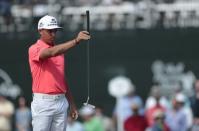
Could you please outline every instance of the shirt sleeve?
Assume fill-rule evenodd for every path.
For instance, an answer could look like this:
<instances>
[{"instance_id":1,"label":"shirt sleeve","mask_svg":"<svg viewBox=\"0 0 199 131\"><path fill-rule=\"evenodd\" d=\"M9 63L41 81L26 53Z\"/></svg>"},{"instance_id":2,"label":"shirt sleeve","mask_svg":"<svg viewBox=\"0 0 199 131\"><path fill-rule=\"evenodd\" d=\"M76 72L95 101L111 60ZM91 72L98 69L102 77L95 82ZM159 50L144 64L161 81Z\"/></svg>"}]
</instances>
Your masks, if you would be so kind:
<instances>
[{"instance_id":1,"label":"shirt sleeve","mask_svg":"<svg viewBox=\"0 0 199 131\"><path fill-rule=\"evenodd\" d=\"M43 50L49 47L44 47L36 46L38 47L33 47L29 48L29 56L30 60L35 61L39 61L40 59L40 55Z\"/></svg>"}]
</instances>

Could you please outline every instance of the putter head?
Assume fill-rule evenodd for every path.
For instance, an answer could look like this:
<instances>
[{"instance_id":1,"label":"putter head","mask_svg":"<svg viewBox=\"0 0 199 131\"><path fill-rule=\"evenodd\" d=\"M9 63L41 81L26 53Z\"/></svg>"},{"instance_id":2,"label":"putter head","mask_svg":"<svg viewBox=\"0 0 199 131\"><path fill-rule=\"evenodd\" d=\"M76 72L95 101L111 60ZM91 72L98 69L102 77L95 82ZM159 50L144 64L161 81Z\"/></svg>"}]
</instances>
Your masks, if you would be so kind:
<instances>
[{"instance_id":1,"label":"putter head","mask_svg":"<svg viewBox=\"0 0 199 131\"><path fill-rule=\"evenodd\" d=\"M94 109L95 107L95 106L87 103L83 103L84 106L86 106L90 107Z\"/></svg>"}]
</instances>

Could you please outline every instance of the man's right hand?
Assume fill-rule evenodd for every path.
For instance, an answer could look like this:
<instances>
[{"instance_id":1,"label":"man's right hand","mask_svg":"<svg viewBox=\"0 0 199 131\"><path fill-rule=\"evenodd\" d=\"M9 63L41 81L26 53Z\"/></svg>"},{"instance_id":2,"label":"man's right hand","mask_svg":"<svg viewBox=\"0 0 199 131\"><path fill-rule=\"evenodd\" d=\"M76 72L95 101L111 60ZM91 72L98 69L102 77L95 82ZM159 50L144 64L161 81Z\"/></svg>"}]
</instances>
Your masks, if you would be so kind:
<instances>
[{"instance_id":1,"label":"man's right hand","mask_svg":"<svg viewBox=\"0 0 199 131\"><path fill-rule=\"evenodd\" d=\"M82 31L80 32L79 32L78 36L76 38L76 42L78 43L82 41L83 40L88 40L92 37L88 34L90 33L86 31Z\"/></svg>"},{"instance_id":2,"label":"man's right hand","mask_svg":"<svg viewBox=\"0 0 199 131\"><path fill-rule=\"evenodd\" d=\"M39 59L41 59L42 60L47 58L56 56L64 53L70 48L77 44L83 40L89 40L91 38L89 34L90 33L86 31L83 31L79 32L79 33L76 38L70 41L65 42L65 43L53 46L54 47L44 49L40 54Z\"/></svg>"}]
</instances>

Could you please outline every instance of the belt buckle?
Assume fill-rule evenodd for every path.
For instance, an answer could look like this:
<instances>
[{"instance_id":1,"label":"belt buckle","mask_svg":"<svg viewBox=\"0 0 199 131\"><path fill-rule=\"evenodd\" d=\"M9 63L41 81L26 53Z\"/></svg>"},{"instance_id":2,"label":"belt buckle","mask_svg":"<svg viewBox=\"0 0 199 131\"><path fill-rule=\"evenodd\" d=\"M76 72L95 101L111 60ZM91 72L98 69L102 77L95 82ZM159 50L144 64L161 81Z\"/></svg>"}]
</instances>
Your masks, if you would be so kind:
<instances>
[{"instance_id":1,"label":"belt buckle","mask_svg":"<svg viewBox=\"0 0 199 131\"><path fill-rule=\"evenodd\" d=\"M57 100L61 97L59 95L54 97L55 99L56 100Z\"/></svg>"}]
</instances>

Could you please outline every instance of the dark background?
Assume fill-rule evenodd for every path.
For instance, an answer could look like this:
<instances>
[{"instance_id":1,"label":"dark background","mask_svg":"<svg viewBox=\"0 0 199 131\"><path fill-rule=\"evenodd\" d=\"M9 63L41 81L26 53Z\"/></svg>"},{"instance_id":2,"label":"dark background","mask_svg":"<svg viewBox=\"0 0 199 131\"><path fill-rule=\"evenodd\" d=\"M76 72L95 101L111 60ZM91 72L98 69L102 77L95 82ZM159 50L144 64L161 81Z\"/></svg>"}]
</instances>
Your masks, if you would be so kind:
<instances>
[{"instance_id":1,"label":"dark background","mask_svg":"<svg viewBox=\"0 0 199 131\"><path fill-rule=\"evenodd\" d=\"M182 62L186 65L185 70L189 70L193 71L197 78L199 75L199 57L198 53L199 45L199 36L198 38L199 29L179 29L157 29L143 30L139 29L135 30L107 31L99 32L93 31L91 32L92 38L90 41L90 76L91 98L90 102L97 106L100 105L104 106L106 114L111 114L116 100L108 94L108 81L113 77L119 75L125 75L130 78L136 87L136 92L145 99L149 93L150 88L153 84L152 79L151 65L156 60L161 60L164 62L173 62L175 63ZM12 79L14 83L19 85L22 89L24 94L30 104L32 99L31 86L31 78L28 61L28 47L35 42L40 37L36 31L28 31L30 32L4 34L0 35L1 46L0 51L0 68L6 71ZM86 100L87 96L87 50L86 46L87 42L82 42L81 44L73 48L66 53L66 73L70 87L76 102L79 108ZM57 42L60 43L73 38L77 35L78 32L68 32L64 30L58 33L58 38Z\"/></svg>"}]
</instances>

